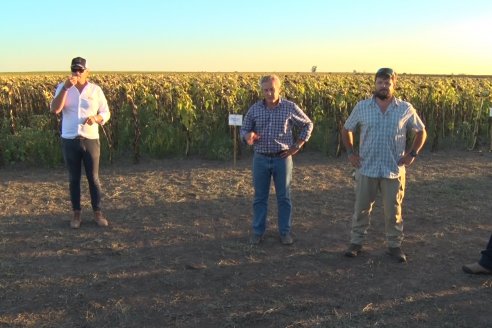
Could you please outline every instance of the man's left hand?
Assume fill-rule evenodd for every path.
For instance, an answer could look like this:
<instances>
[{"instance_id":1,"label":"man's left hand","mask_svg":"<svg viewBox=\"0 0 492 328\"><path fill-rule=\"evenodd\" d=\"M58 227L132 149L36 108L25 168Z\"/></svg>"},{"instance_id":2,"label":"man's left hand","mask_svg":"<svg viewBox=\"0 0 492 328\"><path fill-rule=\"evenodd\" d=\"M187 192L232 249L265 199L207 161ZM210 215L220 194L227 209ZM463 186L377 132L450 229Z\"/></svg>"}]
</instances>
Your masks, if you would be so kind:
<instances>
[{"instance_id":1,"label":"man's left hand","mask_svg":"<svg viewBox=\"0 0 492 328\"><path fill-rule=\"evenodd\" d=\"M300 149L293 147L292 148L285 150L281 153L280 157L282 158L286 158L286 157L295 155Z\"/></svg>"},{"instance_id":2,"label":"man's left hand","mask_svg":"<svg viewBox=\"0 0 492 328\"><path fill-rule=\"evenodd\" d=\"M93 116L89 116L85 122L85 124L91 125L96 124L98 123L97 118L97 116L95 115Z\"/></svg>"},{"instance_id":3,"label":"man's left hand","mask_svg":"<svg viewBox=\"0 0 492 328\"><path fill-rule=\"evenodd\" d=\"M411 156L410 153L407 153L399 160L398 165L401 166L408 166L412 164L414 162L415 158L416 157Z\"/></svg>"}]
</instances>

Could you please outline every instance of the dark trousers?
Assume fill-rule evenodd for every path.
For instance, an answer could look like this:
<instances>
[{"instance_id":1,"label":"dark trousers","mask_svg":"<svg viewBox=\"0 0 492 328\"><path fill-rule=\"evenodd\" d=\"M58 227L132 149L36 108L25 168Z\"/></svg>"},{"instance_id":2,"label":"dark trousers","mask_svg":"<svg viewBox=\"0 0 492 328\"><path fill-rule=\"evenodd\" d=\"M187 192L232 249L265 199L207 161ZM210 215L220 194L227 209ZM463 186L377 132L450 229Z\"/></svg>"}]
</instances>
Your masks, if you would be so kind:
<instances>
[{"instance_id":1,"label":"dark trousers","mask_svg":"<svg viewBox=\"0 0 492 328\"><path fill-rule=\"evenodd\" d=\"M491 233L490 239L486 248L486 249L481 252L481 257L479 261L479 264L483 267L489 270L492 270L492 235Z\"/></svg>"},{"instance_id":2,"label":"dark trousers","mask_svg":"<svg viewBox=\"0 0 492 328\"><path fill-rule=\"evenodd\" d=\"M100 210L101 193L101 189L98 172L99 171L100 145L99 139L68 139L62 138L62 149L64 158L69 174L69 183L70 197L73 210L81 210L81 192L80 187L82 163L84 164L85 173L88 181L92 207L93 211Z\"/></svg>"}]
</instances>

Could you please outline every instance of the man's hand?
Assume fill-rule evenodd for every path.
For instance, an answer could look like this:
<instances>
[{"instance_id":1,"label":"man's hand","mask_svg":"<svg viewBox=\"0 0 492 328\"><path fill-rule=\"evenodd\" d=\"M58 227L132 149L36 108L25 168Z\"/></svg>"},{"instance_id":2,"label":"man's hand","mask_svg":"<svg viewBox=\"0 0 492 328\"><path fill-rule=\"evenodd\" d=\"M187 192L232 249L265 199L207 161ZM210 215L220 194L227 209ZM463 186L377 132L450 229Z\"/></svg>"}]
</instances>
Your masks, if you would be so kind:
<instances>
[{"instance_id":1,"label":"man's hand","mask_svg":"<svg viewBox=\"0 0 492 328\"><path fill-rule=\"evenodd\" d=\"M253 131L248 133L247 133L244 138L245 140L248 145L253 145L256 141L260 139L260 135Z\"/></svg>"},{"instance_id":2,"label":"man's hand","mask_svg":"<svg viewBox=\"0 0 492 328\"><path fill-rule=\"evenodd\" d=\"M301 149L292 147L292 148L282 151L282 153L280 155L281 158L286 158L286 157L295 155Z\"/></svg>"},{"instance_id":3,"label":"man's hand","mask_svg":"<svg viewBox=\"0 0 492 328\"><path fill-rule=\"evenodd\" d=\"M415 158L416 157L411 156L410 153L406 153L398 162L398 165L401 166L408 166L412 164L414 162Z\"/></svg>"},{"instance_id":4,"label":"man's hand","mask_svg":"<svg viewBox=\"0 0 492 328\"><path fill-rule=\"evenodd\" d=\"M97 115L93 115L95 116L89 116L84 123L85 124L91 125L96 124L98 123L98 119Z\"/></svg>"},{"instance_id":5,"label":"man's hand","mask_svg":"<svg viewBox=\"0 0 492 328\"><path fill-rule=\"evenodd\" d=\"M64 88L67 89L71 88L73 86L77 83L78 77L75 75L70 75L64 83Z\"/></svg>"},{"instance_id":6,"label":"man's hand","mask_svg":"<svg viewBox=\"0 0 492 328\"><path fill-rule=\"evenodd\" d=\"M348 158L353 167L358 168L362 167L361 166L361 159L359 155L355 153L350 153L352 154L348 155Z\"/></svg>"}]
</instances>

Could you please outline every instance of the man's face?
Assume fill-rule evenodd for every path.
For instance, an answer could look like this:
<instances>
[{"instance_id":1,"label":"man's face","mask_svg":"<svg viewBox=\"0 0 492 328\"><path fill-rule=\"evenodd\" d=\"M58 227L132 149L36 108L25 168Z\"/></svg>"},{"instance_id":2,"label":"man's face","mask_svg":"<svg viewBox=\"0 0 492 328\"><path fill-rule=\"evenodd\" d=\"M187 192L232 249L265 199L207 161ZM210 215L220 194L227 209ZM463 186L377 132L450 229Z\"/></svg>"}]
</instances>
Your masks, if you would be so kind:
<instances>
[{"instance_id":1,"label":"man's face","mask_svg":"<svg viewBox=\"0 0 492 328\"><path fill-rule=\"evenodd\" d=\"M78 81L87 79L88 71L87 69L71 69L72 75L72 76L77 77L77 79Z\"/></svg>"},{"instance_id":2,"label":"man's face","mask_svg":"<svg viewBox=\"0 0 492 328\"><path fill-rule=\"evenodd\" d=\"M393 96L395 84L394 80L390 78L381 77L377 77L375 83L375 88L374 95L378 98L382 100L385 100L390 98Z\"/></svg>"},{"instance_id":3,"label":"man's face","mask_svg":"<svg viewBox=\"0 0 492 328\"><path fill-rule=\"evenodd\" d=\"M273 104L277 102L279 98L280 89L279 82L270 80L263 83L262 84L262 91L265 99L268 104Z\"/></svg>"}]
</instances>

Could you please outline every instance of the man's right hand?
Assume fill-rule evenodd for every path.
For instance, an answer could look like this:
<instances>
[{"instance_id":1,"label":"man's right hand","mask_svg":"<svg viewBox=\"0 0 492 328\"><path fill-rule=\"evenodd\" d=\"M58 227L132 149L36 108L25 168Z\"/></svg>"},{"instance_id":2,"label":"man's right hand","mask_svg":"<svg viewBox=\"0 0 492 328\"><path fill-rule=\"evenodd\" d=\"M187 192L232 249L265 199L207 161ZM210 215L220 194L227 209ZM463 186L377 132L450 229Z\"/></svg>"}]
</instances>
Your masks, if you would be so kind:
<instances>
[{"instance_id":1,"label":"man's right hand","mask_svg":"<svg viewBox=\"0 0 492 328\"><path fill-rule=\"evenodd\" d=\"M260 137L261 136L253 131L248 133L247 133L244 138L247 144L249 145L253 145Z\"/></svg>"},{"instance_id":2,"label":"man's right hand","mask_svg":"<svg viewBox=\"0 0 492 328\"><path fill-rule=\"evenodd\" d=\"M71 87L77 83L78 77L75 75L70 75L64 83L64 87L67 89L71 88Z\"/></svg>"},{"instance_id":3,"label":"man's right hand","mask_svg":"<svg viewBox=\"0 0 492 328\"><path fill-rule=\"evenodd\" d=\"M359 155L355 153L351 153L353 154L348 155L348 158L353 167L358 168L362 167L361 166L361 162L360 164L361 159Z\"/></svg>"}]
</instances>

